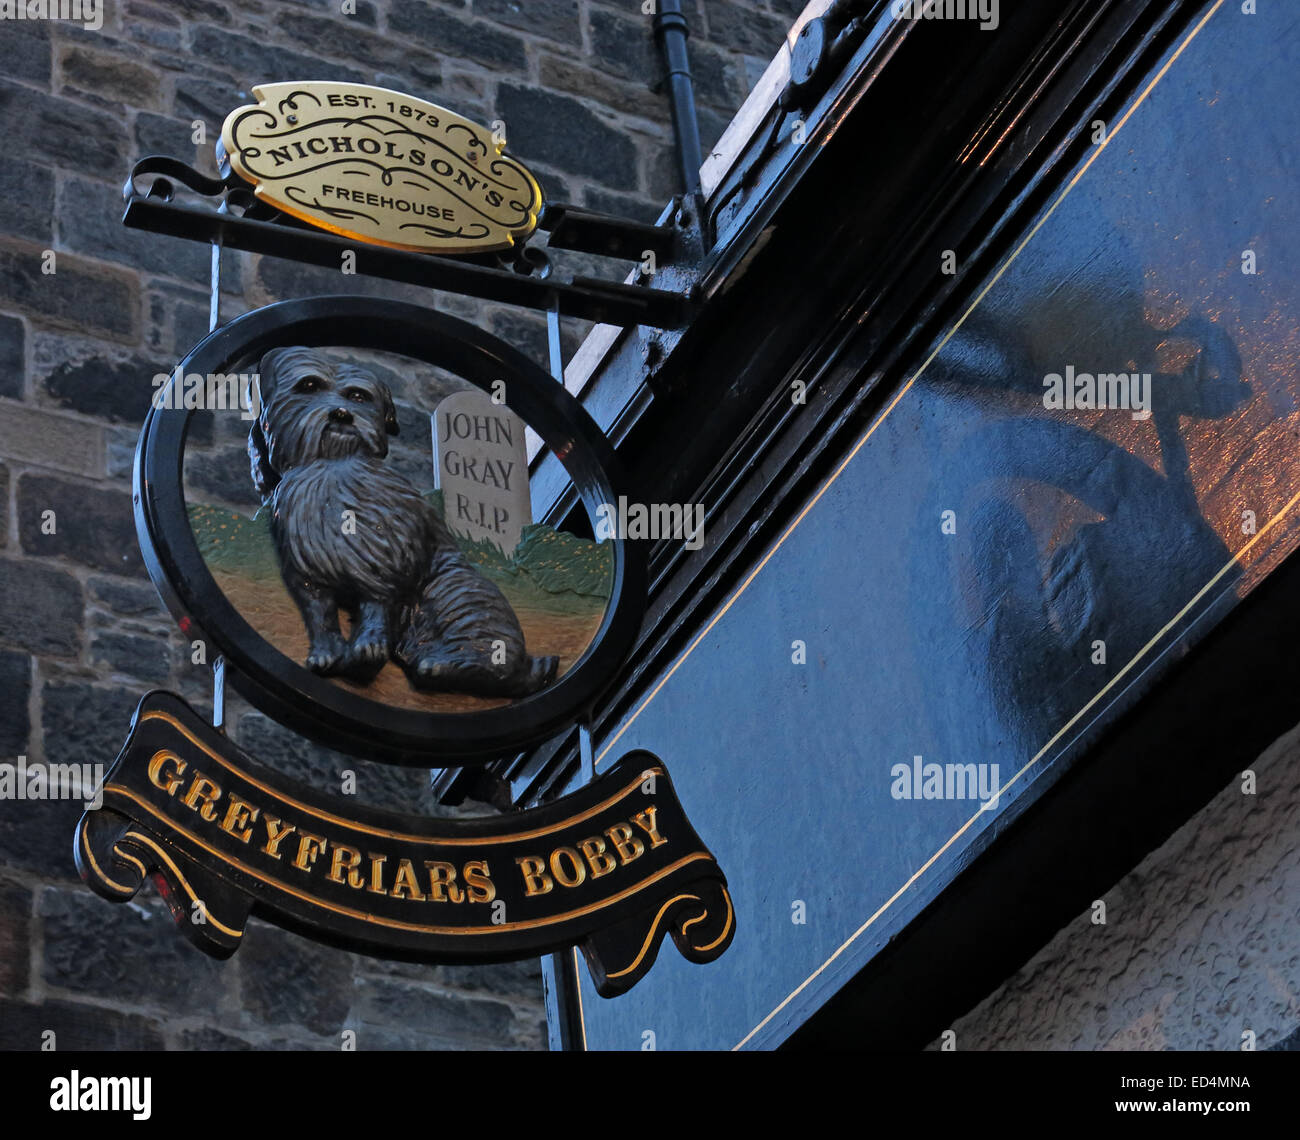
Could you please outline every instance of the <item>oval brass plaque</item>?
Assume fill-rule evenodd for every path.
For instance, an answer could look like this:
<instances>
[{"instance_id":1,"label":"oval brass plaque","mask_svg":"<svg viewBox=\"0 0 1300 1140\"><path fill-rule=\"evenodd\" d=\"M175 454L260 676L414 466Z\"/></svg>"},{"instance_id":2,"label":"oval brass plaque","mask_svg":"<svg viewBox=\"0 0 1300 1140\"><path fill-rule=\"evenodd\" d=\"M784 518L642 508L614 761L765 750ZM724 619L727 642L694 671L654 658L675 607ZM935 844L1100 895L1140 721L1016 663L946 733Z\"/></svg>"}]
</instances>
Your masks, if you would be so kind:
<instances>
[{"instance_id":1,"label":"oval brass plaque","mask_svg":"<svg viewBox=\"0 0 1300 1140\"><path fill-rule=\"evenodd\" d=\"M464 253L507 248L535 231L543 194L536 180L522 164L503 154L504 144L493 132L439 106L385 88L337 82L287 82L255 86L256 104L237 108L224 121L218 154L221 164L253 185L257 196L285 213L330 232L371 244L436 253Z\"/></svg>"}]
</instances>

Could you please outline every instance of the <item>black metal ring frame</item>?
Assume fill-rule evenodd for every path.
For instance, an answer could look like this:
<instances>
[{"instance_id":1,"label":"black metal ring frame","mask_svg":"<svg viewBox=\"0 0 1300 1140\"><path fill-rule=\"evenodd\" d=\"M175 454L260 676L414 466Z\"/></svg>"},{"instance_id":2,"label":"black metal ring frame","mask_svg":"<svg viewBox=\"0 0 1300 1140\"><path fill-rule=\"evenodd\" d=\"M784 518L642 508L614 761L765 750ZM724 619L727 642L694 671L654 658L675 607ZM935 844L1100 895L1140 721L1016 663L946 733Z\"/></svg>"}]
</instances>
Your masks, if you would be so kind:
<instances>
[{"instance_id":1,"label":"black metal ring frame","mask_svg":"<svg viewBox=\"0 0 1300 1140\"><path fill-rule=\"evenodd\" d=\"M550 737L573 723L615 678L639 630L645 607L645 553L641 544L611 537L614 560L612 592L601 626L584 654L566 673L541 692L499 709L453 714L400 709L353 693L309 671L274 648L244 620L215 582L199 550L187 514L183 481L184 444L193 411L159 399L146 419L136 456L134 498L138 538L151 579L188 636L202 637L225 658L234 687L265 713L328 747L385 762L426 767L486 761ZM358 296L325 296L277 303L246 314L209 334L181 361L180 374L223 374L277 346L364 348L403 355L447 370L485 390L505 379L512 409L537 431L565 465L594 525L600 504L616 502L623 481L612 446L584 408L561 385L520 352L467 322L411 304Z\"/></svg>"}]
</instances>

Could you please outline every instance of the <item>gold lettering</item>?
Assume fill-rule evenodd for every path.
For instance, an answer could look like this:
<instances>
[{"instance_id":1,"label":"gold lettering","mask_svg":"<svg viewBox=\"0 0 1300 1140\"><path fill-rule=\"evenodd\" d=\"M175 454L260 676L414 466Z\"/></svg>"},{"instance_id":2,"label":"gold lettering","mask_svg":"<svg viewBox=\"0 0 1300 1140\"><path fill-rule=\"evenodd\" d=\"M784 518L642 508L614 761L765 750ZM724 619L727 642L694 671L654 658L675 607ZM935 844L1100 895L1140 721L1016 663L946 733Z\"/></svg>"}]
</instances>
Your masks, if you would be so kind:
<instances>
[{"instance_id":1,"label":"gold lettering","mask_svg":"<svg viewBox=\"0 0 1300 1140\"><path fill-rule=\"evenodd\" d=\"M668 841L657 832L656 819L657 807L651 806L641 812L634 815L633 820L650 838L650 845L652 849L664 844Z\"/></svg>"},{"instance_id":2,"label":"gold lettering","mask_svg":"<svg viewBox=\"0 0 1300 1140\"><path fill-rule=\"evenodd\" d=\"M150 760L147 771L148 777L151 782L170 796L174 796L182 781L180 777L187 767L187 763L169 751L158 751ZM163 768L169 762L175 762L175 772L166 774L160 780L159 776Z\"/></svg>"},{"instance_id":3,"label":"gold lettering","mask_svg":"<svg viewBox=\"0 0 1300 1140\"><path fill-rule=\"evenodd\" d=\"M425 860L425 864L430 876L430 889L429 896L432 901L438 902L449 901L453 903L460 903L464 901L464 893L455 882L458 870L449 862Z\"/></svg>"},{"instance_id":4,"label":"gold lettering","mask_svg":"<svg viewBox=\"0 0 1300 1140\"><path fill-rule=\"evenodd\" d=\"M591 879L596 879L614 870L618 864L617 860L606 852L606 844L603 838L597 837L591 837L580 842L579 847L591 870Z\"/></svg>"},{"instance_id":5,"label":"gold lettering","mask_svg":"<svg viewBox=\"0 0 1300 1140\"><path fill-rule=\"evenodd\" d=\"M527 857L516 857L516 862L519 866L524 878L527 898L548 893L552 890L554 885L552 880L545 870L546 863L539 857L525 856Z\"/></svg>"},{"instance_id":6,"label":"gold lettering","mask_svg":"<svg viewBox=\"0 0 1300 1140\"><path fill-rule=\"evenodd\" d=\"M393 898L410 898L417 901L423 901L425 897L423 891L419 888L413 866L410 860L406 858L401 858L393 887L390 893Z\"/></svg>"},{"instance_id":7,"label":"gold lettering","mask_svg":"<svg viewBox=\"0 0 1300 1140\"><path fill-rule=\"evenodd\" d=\"M322 853L327 847L327 842L325 838L303 832L300 836L299 848L292 865L303 871L308 871L314 864L318 855Z\"/></svg>"},{"instance_id":8,"label":"gold lettering","mask_svg":"<svg viewBox=\"0 0 1300 1140\"><path fill-rule=\"evenodd\" d=\"M346 882L343 872L346 868L346 881L351 888L360 889L364 884L364 880L358 869L362 856L358 850L336 843L333 847L331 868L326 877L334 882L341 884Z\"/></svg>"},{"instance_id":9,"label":"gold lettering","mask_svg":"<svg viewBox=\"0 0 1300 1140\"><path fill-rule=\"evenodd\" d=\"M367 857L371 860L371 880L367 889L373 893L382 894L386 893L383 883L383 868L386 861L386 856L373 853L368 853Z\"/></svg>"},{"instance_id":10,"label":"gold lettering","mask_svg":"<svg viewBox=\"0 0 1300 1140\"><path fill-rule=\"evenodd\" d=\"M283 824L278 818L268 816L263 818L268 832L268 839L263 852L275 859L280 859L279 846L284 839L296 830L296 826Z\"/></svg>"},{"instance_id":11,"label":"gold lettering","mask_svg":"<svg viewBox=\"0 0 1300 1140\"><path fill-rule=\"evenodd\" d=\"M252 833L248 825L257 819L260 813L260 809L252 806L237 797L232 796L229 801L227 810L221 825L223 830L247 844Z\"/></svg>"},{"instance_id":12,"label":"gold lettering","mask_svg":"<svg viewBox=\"0 0 1300 1140\"><path fill-rule=\"evenodd\" d=\"M625 823L619 823L607 829L605 833L609 838L620 858L624 867L644 853L644 846L640 840L634 836L632 827Z\"/></svg>"},{"instance_id":13,"label":"gold lettering","mask_svg":"<svg viewBox=\"0 0 1300 1140\"><path fill-rule=\"evenodd\" d=\"M550 856L550 867L556 882L565 887L575 887L581 884L586 878L586 868L576 851L568 847L558 847ZM561 866L561 856L567 857L571 861L573 868L572 872L566 874Z\"/></svg>"},{"instance_id":14,"label":"gold lettering","mask_svg":"<svg viewBox=\"0 0 1300 1140\"><path fill-rule=\"evenodd\" d=\"M214 804L222 794L219 786L212 781L196 773L182 800L185 805L196 811L205 820L211 822L217 817L217 811Z\"/></svg>"},{"instance_id":15,"label":"gold lettering","mask_svg":"<svg viewBox=\"0 0 1300 1140\"><path fill-rule=\"evenodd\" d=\"M490 878L489 865L485 860L468 861L463 868L463 878L468 889L468 900L472 903L491 903L496 897L495 885Z\"/></svg>"}]
</instances>

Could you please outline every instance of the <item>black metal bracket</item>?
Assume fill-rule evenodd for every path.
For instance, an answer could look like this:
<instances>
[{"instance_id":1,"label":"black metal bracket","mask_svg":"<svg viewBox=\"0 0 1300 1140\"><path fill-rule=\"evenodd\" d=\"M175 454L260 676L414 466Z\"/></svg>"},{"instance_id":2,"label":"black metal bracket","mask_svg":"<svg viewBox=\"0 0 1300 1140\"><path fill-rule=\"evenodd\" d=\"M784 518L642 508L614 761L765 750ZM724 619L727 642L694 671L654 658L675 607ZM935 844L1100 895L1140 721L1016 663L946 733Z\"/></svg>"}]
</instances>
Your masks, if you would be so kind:
<instances>
[{"instance_id":1,"label":"black metal bracket","mask_svg":"<svg viewBox=\"0 0 1300 1140\"><path fill-rule=\"evenodd\" d=\"M804 25L792 48L789 80L779 99L780 108L787 111L810 109L828 89L837 70L849 57L866 30L866 19L871 6L868 0L835 0L823 14Z\"/></svg>"},{"instance_id":2,"label":"black metal bracket","mask_svg":"<svg viewBox=\"0 0 1300 1140\"><path fill-rule=\"evenodd\" d=\"M128 227L338 269L345 251L354 254L356 273L603 323L673 329L687 324L693 308L689 294L643 285L630 285L577 275L567 282L531 273L545 258L544 251L525 246L514 251L514 268L500 268L503 259L484 265L484 258L456 258L385 248L318 231L281 216L254 199L248 187L211 179L173 159L154 156L138 162L124 188L126 206L122 222ZM673 230L566 207L551 208L551 246L640 260L647 249L669 254L676 244ZM173 179L206 197L223 196L222 210L174 201ZM136 185L138 176L156 175L147 189Z\"/></svg>"},{"instance_id":3,"label":"black metal bracket","mask_svg":"<svg viewBox=\"0 0 1300 1140\"><path fill-rule=\"evenodd\" d=\"M550 232L548 247L577 251L632 261L641 261L647 253L653 253L658 261L668 261L677 247L677 235L671 227L633 221L564 204L545 203L539 218L539 228Z\"/></svg>"}]
</instances>

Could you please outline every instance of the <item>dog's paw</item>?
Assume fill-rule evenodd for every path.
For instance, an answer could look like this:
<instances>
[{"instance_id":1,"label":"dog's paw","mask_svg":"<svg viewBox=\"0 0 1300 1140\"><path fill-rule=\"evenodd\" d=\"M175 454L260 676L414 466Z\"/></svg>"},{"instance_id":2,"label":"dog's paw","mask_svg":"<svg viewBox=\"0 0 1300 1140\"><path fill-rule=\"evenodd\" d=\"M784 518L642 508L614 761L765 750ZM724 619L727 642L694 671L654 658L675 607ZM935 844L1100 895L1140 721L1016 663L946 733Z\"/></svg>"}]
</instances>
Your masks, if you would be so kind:
<instances>
[{"instance_id":1,"label":"dog's paw","mask_svg":"<svg viewBox=\"0 0 1300 1140\"><path fill-rule=\"evenodd\" d=\"M459 691L487 697L524 697L536 692L552 681L556 675L559 658L554 656L526 658L521 668L510 674L504 673L501 668L477 659L466 660L438 654L430 654L419 660L408 670L414 687L428 691Z\"/></svg>"},{"instance_id":2,"label":"dog's paw","mask_svg":"<svg viewBox=\"0 0 1300 1140\"><path fill-rule=\"evenodd\" d=\"M559 658L555 656L529 657L520 689L520 695L527 695L538 691L553 681L557 673Z\"/></svg>"},{"instance_id":3,"label":"dog's paw","mask_svg":"<svg viewBox=\"0 0 1300 1140\"><path fill-rule=\"evenodd\" d=\"M416 661L409 671L412 681L421 689L455 688L460 681L464 679L466 672L465 663L440 656L429 655Z\"/></svg>"},{"instance_id":4,"label":"dog's paw","mask_svg":"<svg viewBox=\"0 0 1300 1140\"><path fill-rule=\"evenodd\" d=\"M349 648L340 633L327 633L314 638L305 664L312 671L323 676L335 675L341 671Z\"/></svg>"},{"instance_id":5,"label":"dog's paw","mask_svg":"<svg viewBox=\"0 0 1300 1140\"><path fill-rule=\"evenodd\" d=\"M505 684L499 667L494 667L477 657L468 658L440 653L430 653L419 659L407 671L413 687L423 691L457 692L486 697L513 696Z\"/></svg>"},{"instance_id":6,"label":"dog's paw","mask_svg":"<svg viewBox=\"0 0 1300 1140\"><path fill-rule=\"evenodd\" d=\"M389 655L389 646L381 633L369 636L363 634L347 646L346 654L341 666L341 672L352 680L367 682L374 679L388 661Z\"/></svg>"}]
</instances>

